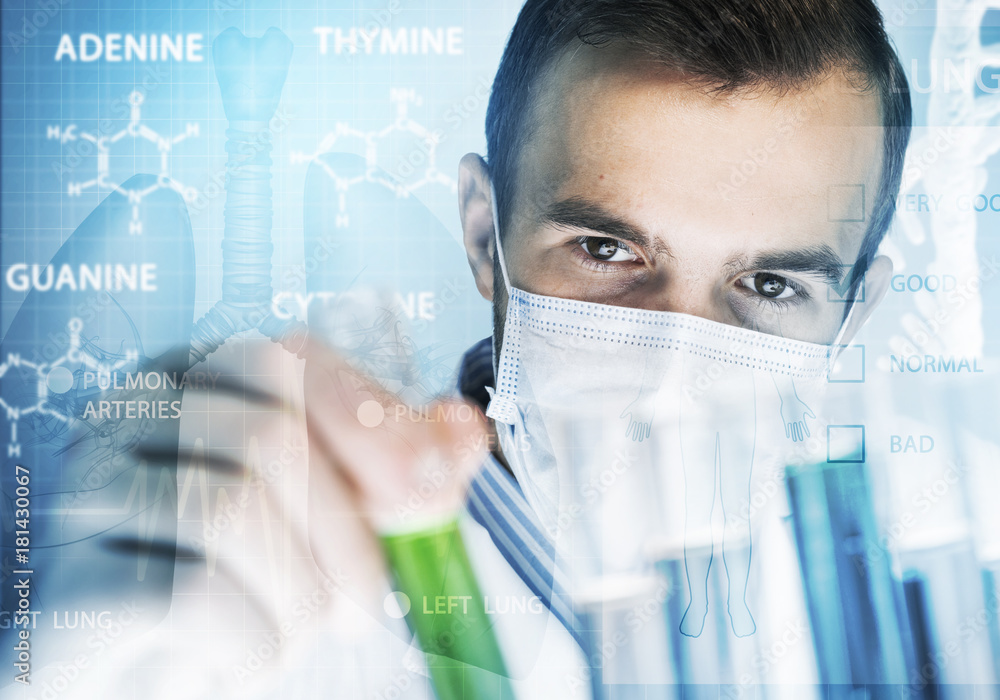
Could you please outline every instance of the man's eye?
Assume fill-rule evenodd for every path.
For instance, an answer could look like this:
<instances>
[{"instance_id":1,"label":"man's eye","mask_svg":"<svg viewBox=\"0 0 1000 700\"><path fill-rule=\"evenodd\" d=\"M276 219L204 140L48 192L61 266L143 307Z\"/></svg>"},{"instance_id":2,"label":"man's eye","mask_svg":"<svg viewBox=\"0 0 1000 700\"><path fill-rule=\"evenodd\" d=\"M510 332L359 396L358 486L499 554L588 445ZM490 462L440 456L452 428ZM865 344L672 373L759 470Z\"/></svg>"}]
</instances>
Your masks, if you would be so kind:
<instances>
[{"instance_id":1,"label":"man's eye","mask_svg":"<svg viewBox=\"0 0 1000 700\"><path fill-rule=\"evenodd\" d=\"M769 299L786 299L796 296L796 291L786 278L771 273L759 272L740 279L742 285L746 287L754 290L760 295Z\"/></svg>"},{"instance_id":2,"label":"man's eye","mask_svg":"<svg viewBox=\"0 0 1000 700\"><path fill-rule=\"evenodd\" d=\"M624 243L616 239L601 237L586 237L581 244L585 251L595 259L607 262L626 262L638 260L638 256Z\"/></svg>"}]
</instances>

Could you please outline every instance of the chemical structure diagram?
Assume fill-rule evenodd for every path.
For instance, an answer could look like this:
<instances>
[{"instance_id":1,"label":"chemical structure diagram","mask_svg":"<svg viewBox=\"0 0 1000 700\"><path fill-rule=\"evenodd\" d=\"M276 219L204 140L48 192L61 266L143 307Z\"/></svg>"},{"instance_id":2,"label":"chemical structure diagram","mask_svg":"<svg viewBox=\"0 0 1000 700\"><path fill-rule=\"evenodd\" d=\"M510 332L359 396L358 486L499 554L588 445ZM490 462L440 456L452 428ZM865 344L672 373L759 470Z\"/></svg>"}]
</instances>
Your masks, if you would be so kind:
<instances>
[{"instance_id":1,"label":"chemical structure diagram","mask_svg":"<svg viewBox=\"0 0 1000 700\"><path fill-rule=\"evenodd\" d=\"M13 458L21 457L21 445L18 438L18 423L25 416L34 415L50 418L65 425L72 423L74 419L66 409L69 402L58 398L67 396L77 382L77 374L81 372L92 372L96 378L106 379L138 360L138 351L129 349L120 354L107 353L94 346L82 337L83 323L81 319L74 317L67 322L69 340L68 347L63 355L51 362L43 363L32 362L15 353L8 353L0 365L0 380L9 380L16 375L20 375L20 393L25 402L16 406L0 397L0 406L10 427L10 437L6 456ZM8 392L8 401L13 398Z\"/></svg>"},{"instance_id":2,"label":"chemical structure diagram","mask_svg":"<svg viewBox=\"0 0 1000 700\"><path fill-rule=\"evenodd\" d=\"M429 130L409 117L409 105L421 106L422 98L412 89L392 88L390 92L390 101L396 107L396 118L392 123L378 131L361 131L344 122L337 122L333 131L326 134L314 153L310 154L299 151L290 152L291 164L317 162L334 182L338 197L338 213L335 226L342 227L349 225L347 214L347 194L350 187L363 182L370 182L382 185L400 197L407 197L422 187L432 184L439 184L450 188L453 192L457 191L457 183L436 168L436 151L442 137L439 132ZM319 156L334 149L338 142L349 139L359 140L365 143L365 173L350 177L338 174L330 164ZM380 144L396 134L410 134L421 142L421 146L411 151L397 169L397 179L378 171L377 164ZM404 178L419 170L420 178L410 183L403 182Z\"/></svg>"},{"instance_id":3,"label":"chemical structure diagram","mask_svg":"<svg viewBox=\"0 0 1000 700\"><path fill-rule=\"evenodd\" d=\"M70 196L79 196L86 190L95 186L118 192L127 197L132 207L132 219L129 226L129 233L135 235L142 234L142 224L139 214L139 207L143 198L152 192L162 188L169 188L178 192L189 204L197 198L198 193L195 188L186 186L170 176L169 160L172 147L189 138L199 136L201 126L197 123L188 123L184 132L170 138L163 137L141 121L141 106L144 100L143 94L135 90L127 97L130 108L130 123L111 137L80 130L75 123L63 128L57 125L47 126L47 139L58 140L61 144L81 140L91 143L97 150L97 176L90 180L69 182L66 193ZM129 136L134 141L142 139L155 145L159 152L160 164L155 183L141 190L128 189L110 182L110 146Z\"/></svg>"}]
</instances>

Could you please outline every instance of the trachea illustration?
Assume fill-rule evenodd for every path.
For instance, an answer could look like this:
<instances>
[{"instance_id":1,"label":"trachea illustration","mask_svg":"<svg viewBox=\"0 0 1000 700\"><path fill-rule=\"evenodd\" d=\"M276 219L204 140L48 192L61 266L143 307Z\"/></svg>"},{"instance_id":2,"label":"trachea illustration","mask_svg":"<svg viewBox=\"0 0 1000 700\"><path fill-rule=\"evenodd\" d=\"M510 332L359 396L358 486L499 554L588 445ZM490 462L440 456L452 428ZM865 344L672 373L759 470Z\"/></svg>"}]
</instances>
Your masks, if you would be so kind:
<instances>
[{"instance_id":1,"label":"trachea illustration","mask_svg":"<svg viewBox=\"0 0 1000 700\"><path fill-rule=\"evenodd\" d=\"M226 202L224 216L222 299L195 325L191 343L192 364L200 362L235 334L255 328L296 355L305 348L307 329L302 321L275 318L270 308L273 292L271 283L272 229L273 210L271 184L271 136L269 124L276 111L292 54L292 44L280 30L271 27L262 38L247 38L235 28L229 28L213 42L213 57L229 127L226 132L227 170Z\"/></svg>"}]
</instances>

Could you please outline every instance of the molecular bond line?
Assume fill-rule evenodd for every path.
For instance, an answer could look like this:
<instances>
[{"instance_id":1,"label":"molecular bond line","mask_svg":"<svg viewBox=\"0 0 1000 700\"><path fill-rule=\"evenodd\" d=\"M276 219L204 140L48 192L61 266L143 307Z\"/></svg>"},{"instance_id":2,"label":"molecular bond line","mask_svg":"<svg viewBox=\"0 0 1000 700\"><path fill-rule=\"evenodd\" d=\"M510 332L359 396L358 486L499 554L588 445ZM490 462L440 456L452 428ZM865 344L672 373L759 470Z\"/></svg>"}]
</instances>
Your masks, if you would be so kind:
<instances>
[{"instance_id":1,"label":"molecular bond line","mask_svg":"<svg viewBox=\"0 0 1000 700\"><path fill-rule=\"evenodd\" d=\"M163 137L141 121L141 106L145 98L139 91L133 91L128 98L131 113L129 124L111 137L80 130L75 123L63 128L57 125L49 125L46 138L64 143L81 140L91 143L97 150L97 176L90 180L69 182L66 193L70 196L79 196L86 190L95 186L118 192L127 197L132 207L132 220L129 226L129 234L138 235L142 233L142 224L139 214L139 206L143 198L152 192L162 188L168 188L178 192L189 204L197 198L198 193L195 188L186 186L170 176L169 157L173 147L188 138L200 135L199 123L187 123L185 131L170 138ZM154 144L159 152L159 170L155 183L143 189L133 190L110 182L110 147L129 136L133 141L141 139Z\"/></svg>"},{"instance_id":2,"label":"molecular bond line","mask_svg":"<svg viewBox=\"0 0 1000 700\"><path fill-rule=\"evenodd\" d=\"M337 122L333 131L326 134L313 154L293 150L290 155L291 164L315 162L333 179L338 196L338 215L335 222L338 227L347 226L347 192L351 186L364 182L376 183L385 187L400 197L407 197L421 188L433 184L440 184L457 192L457 183L436 168L436 150L442 139L440 131L431 131L409 117L408 112L410 103L420 107L422 100L413 89L390 89L390 102L396 106L396 118L392 123L378 131L361 131L344 122ZM334 150L338 143L349 139L355 139L364 142L365 173L352 176L337 173L329 163L319 157L323 154ZM377 167L379 144L397 134L410 134L421 142L420 147L413 149L398 166L394 177L381 173ZM411 182L403 181L414 173L419 173L419 178Z\"/></svg>"},{"instance_id":3,"label":"molecular bond line","mask_svg":"<svg viewBox=\"0 0 1000 700\"><path fill-rule=\"evenodd\" d=\"M91 353L81 338L83 323L81 319L73 317L67 322L69 346L64 354L50 363L38 363L27 360L15 353L9 353L0 364L0 381L9 375L21 374L21 382L26 390L33 385L34 393L30 401L16 406L10 404L0 396L0 406L10 427L10 438L7 450L7 457L21 457L21 446L18 439L18 424L22 417L32 415L47 416L67 425L73 422L74 418L50 400L56 395L64 395L72 390L80 370L89 370L102 377L110 376L138 360L138 351L128 349L125 354L110 362L103 361Z\"/></svg>"}]
</instances>

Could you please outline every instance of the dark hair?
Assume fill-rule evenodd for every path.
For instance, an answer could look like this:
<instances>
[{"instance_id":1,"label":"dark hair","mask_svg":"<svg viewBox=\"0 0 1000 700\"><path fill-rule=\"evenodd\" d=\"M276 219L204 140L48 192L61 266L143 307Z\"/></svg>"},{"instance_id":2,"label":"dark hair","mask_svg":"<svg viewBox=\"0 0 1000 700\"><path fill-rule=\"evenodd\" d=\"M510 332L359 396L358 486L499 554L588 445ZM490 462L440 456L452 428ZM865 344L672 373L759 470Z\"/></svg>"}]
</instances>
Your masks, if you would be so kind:
<instances>
[{"instance_id":1,"label":"dark hair","mask_svg":"<svg viewBox=\"0 0 1000 700\"><path fill-rule=\"evenodd\" d=\"M598 47L614 41L644 53L676 70L692 82L721 93L758 88L793 89L838 68L845 70L860 91L876 90L880 98L885 131L882 173L871 218L851 280L853 284L863 276L891 222L911 125L910 95L906 78L873 0L527 0L510 35L493 86L486 119L489 170L498 195L498 213L503 231L514 196L518 155L533 126L529 122L533 97L544 69L575 39Z\"/></svg>"}]
</instances>

